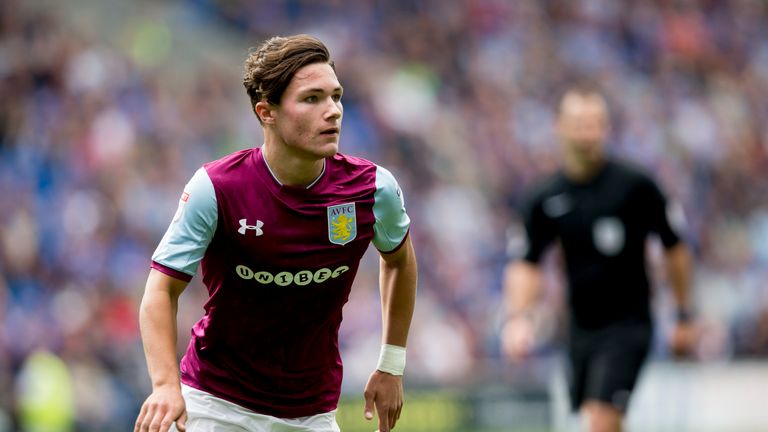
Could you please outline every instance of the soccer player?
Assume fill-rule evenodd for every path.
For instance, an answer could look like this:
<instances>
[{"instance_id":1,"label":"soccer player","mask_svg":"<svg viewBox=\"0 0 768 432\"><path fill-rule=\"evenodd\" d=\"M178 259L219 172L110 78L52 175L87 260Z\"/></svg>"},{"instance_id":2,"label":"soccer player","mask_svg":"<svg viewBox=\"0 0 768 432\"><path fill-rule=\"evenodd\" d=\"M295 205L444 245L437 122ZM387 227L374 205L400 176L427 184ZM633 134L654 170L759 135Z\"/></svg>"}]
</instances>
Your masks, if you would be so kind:
<instances>
[{"instance_id":1,"label":"soccer player","mask_svg":"<svg viewBox=\"0 0 768 432\"><path fill-rule=\"evenodd\" d=\"M505 307L508 317L502 333L502 346L505 354L513 360L520 360L531 354L535 335L532 318L541 284L540 259L548 246L558 242L562 250L567 278L570 315L569 338L570 388L572 408L583 413L591 432L620 431L630 395L650 347L652 335L649 282L645 267L646 241L650 234L658 235L664 247L669 280L678 308L676 324L671 341L674 353L685 353L693 342L693 327L689 320L689 283L691 275L691 260L688 247L681 241L679 231L682 221L653 180L639 169L606 156L604 147L609 131L609 120L606 100L597 89L589 86L575 86L563 94L555 127L562 149L562 168L531 191L522 211L528 247L521 259L509 262L504 277Z\"/></svg>"},{"instance_id":2,"label":"soccer player","mask_svg":"<svg viewBox=\"0 0 768 432\"><path fill-rule=\"evenodd\" d=\"M342 378L342 365L338 345L338 332L345 304L362 256L371 241L381 254L380 281L383 321L382 348L378 364L365 387L365 417L370 421L378 413L378 430L387 432L395 426L403 403L402 376L405 364L405 347L415 302L417 270L402 193L391 173L369 161L338 153L343 91L326 47L314 37L301 35L268 39L245 62L244 86L264 131L263 147L239 151L202 166L186 185L175 216L154 254L140 310L140 326L152 389L137 418L134 431L166 431L174 424L180 431L339 431L335 416ZM177 300L199 265L209 295L202 318L192 327L190 343L179 368L175 354Z\"/></svg>"}]
</instances>

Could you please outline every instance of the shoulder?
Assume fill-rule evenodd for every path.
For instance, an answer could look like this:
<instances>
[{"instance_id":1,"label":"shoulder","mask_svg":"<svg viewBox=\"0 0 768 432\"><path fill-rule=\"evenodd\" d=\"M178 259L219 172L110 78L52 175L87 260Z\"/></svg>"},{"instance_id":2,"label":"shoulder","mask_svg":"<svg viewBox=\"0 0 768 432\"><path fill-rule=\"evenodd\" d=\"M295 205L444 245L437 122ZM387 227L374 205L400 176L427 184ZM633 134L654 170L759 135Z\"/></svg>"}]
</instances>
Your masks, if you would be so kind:
<instances>
[{"instance_id":1,"label":"shoulder","mask_svg":"<svg viewBox=\"0 0 768 432\"><path fill-rule=\"evenodd\" d=\"M257 148L250 148L235 152L216 160L204 164L203 167L208 174L213 184L217 186L243 181L247 181L250 177L243 175L245 171L251 171L255 169L255 156L261 150Z\"/></svg>"},{"instance_id":2,"label":"shoulder","mask_svg":"<svg viewBox=\"0 0 768 432\"><path fill-rule=\"evenodd\" d=\"M567 188L567 182L565 181L561 172L558 171L537 180L529 187L524 195L522 202L523 206L530 207L534 206L539 203L548 198L565 192Z\"/></svg>"},{"instance_id":3,"label":"shoulder","mask_svg":"<svg viewBox=\"0 0 768 432\"><path fill-rule=\"evenodd\" d=\"M643 207L652 203L663 203L666 199L665 193L655 180L653 179L652 175L638 165L625 161L612 161L610 167L609 175L603 180L615 188L619 188L626 196L630 196L635 200L641 200Z\"/></svg>"},{"instance_id":4,"label":"shoulder","mask_svg":"<svg viewBox=\"0 0 768 432\"><path fill-rule=\"evenodd\" d=\"M216 176L232 170L252 167L253 156L260 150L257 148L249 148L232 153L221 158L207 163L203 165L210 176Z\"/></svg>"},{"instance_id":5,"label":"shoulder","mask_svg":"<svg viewBox=\"0 0 768 432\"><path fill-rule=\"evenodd\" d=\"M358 172L362 171L375 170L377 166L376 164L366 159L339 153L338 153L330 159L331 164L337 168L347 172Z\"/></svg>"},{"instance_id":6,"label":"shoulder","mask_svg":"<svg viewBox=\"0 0 768 432\"><path fill-rule=\"evenodd\" d=\"M338 153L334 156L327 159L327 166L332 184L341 185L350 190L372 190L377 180L377 165L371 161L361 158Z\"/></svg>"},{"instance_id":7,"label":"shoulder","mask_svg":"<svg viewBox=\"0 0 768 432\"><path fill-rule=\"evenodd\" d=\"M608 174L611 181L619 181L631 184L655 184L650 174L643 168L637 164L629 161L616 159L612 159L607 162L607 165Z\"/></svg>"}]
</instances>

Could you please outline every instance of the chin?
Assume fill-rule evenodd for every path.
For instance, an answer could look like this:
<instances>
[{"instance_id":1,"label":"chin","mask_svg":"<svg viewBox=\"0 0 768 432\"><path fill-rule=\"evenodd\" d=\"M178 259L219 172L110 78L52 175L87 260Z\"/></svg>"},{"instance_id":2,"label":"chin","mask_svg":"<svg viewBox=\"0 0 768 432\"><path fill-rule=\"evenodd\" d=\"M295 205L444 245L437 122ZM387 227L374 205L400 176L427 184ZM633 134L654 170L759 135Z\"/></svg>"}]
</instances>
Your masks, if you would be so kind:
<instances>
[{"instance_id":1,"label":"chin","mask_svg":"<svg viewBox=\"0 0 768 432\"><path fill-rule=\"evenodd\" d=\"M335 144L329 144L322 147L318 153L321 157L325 158L327 157L331 157L337 154L339 149L338 143L333 143Z\"/></svg>"}]
</instances>

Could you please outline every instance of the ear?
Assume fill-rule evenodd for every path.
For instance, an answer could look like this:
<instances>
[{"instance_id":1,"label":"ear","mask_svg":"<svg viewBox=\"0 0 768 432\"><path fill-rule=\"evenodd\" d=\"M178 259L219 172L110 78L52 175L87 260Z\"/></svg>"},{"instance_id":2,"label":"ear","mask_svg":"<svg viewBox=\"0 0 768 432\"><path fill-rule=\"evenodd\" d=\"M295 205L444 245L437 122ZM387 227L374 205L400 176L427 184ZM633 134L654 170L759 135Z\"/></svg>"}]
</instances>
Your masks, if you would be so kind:
<instances>
[{"instance_id":1,"label":"ear","mask_svg":"<svg viewBox=\"0 0 768 432\"><path fill-rule=\"evenodd\" d=\"M275 120L275 110L276 106L267 101L262 100L254 106L254 111L259 118L263 124L274 124Z\"/></svg>"}]
</instances>

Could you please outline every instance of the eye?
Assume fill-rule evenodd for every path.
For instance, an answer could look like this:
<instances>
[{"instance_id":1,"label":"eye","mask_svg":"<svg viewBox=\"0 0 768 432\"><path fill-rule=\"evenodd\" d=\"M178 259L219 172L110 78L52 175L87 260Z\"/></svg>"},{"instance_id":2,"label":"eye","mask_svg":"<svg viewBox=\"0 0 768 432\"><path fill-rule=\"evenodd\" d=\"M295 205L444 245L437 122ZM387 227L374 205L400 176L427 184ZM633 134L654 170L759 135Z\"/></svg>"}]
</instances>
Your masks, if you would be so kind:
<instances>
[{"instance_id":1,"label":"eye","mask_svg":"<svg viewBox=\"0 0 768 432\"><path fill-rule=\"evenodd\" d=\"M305 98L305 102L312 103L314 103L318 101L318 97L316 95L312 95Z\"/></svg>"},{"instance_id":2,"label":"eye","mask_svg":"<svg viewBox=\"0 0 768 432\"><path fill-rule=\"evenodd\" d=\"M335 102L339 102L341 99L341 94L336 94L332 96L332 98L334 101Z\"/></svg>"}]
</instances>

